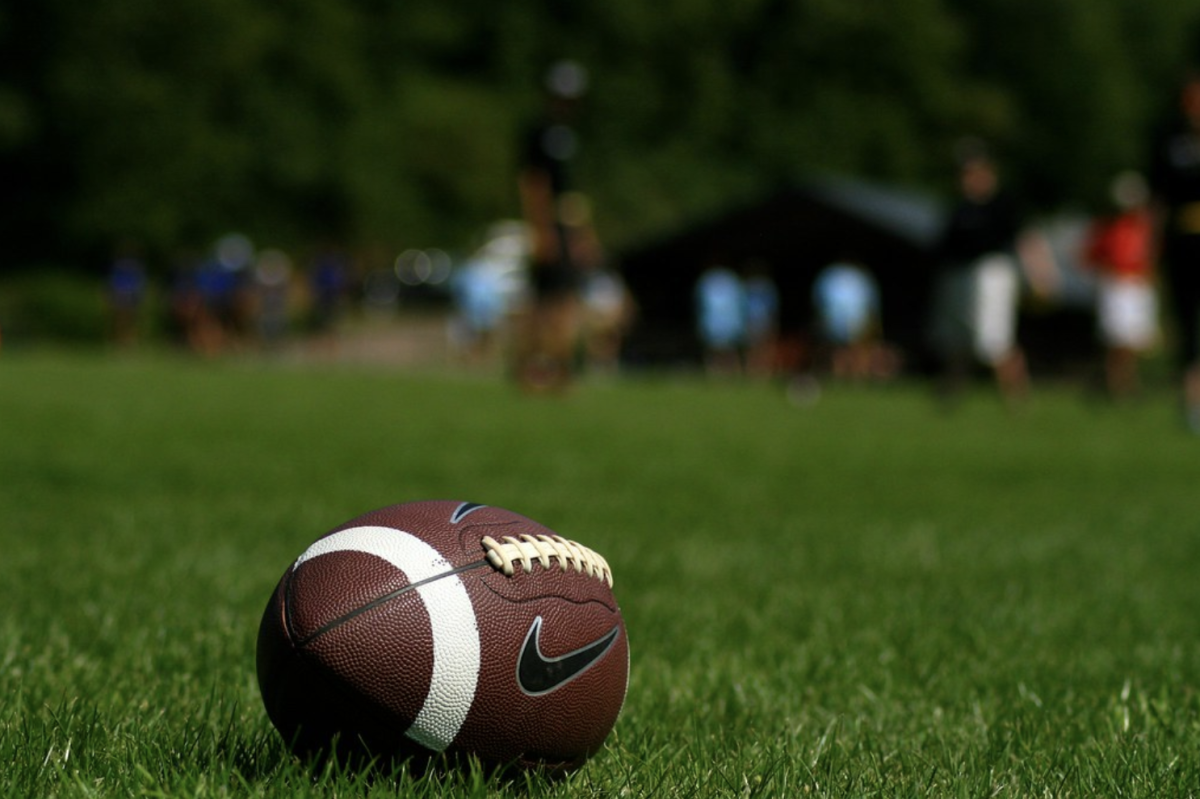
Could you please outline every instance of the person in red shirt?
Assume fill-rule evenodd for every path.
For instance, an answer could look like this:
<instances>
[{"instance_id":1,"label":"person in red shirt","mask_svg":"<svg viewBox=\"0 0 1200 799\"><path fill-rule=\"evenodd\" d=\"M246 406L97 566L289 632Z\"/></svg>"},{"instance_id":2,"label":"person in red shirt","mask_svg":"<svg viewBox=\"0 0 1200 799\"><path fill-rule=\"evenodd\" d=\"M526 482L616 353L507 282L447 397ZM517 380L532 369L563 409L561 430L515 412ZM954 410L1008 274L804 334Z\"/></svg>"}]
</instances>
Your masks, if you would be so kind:
<instances>
[{"instance_id":1,"label":"person in red shirt","mask_svg":"<svg viewBox=\"0 0 1200 799\"><path fill-rule=\"evenodd\" d=\"M1094 222L1086 244L1085 263L1097 273L1097 320L1100 336L1105 348L1105 383L1110 396L1117 399L1129 397L1139 389L1138 359L1156 342L1158 335L1158 309L1154 278L1154 223L1148 206L1149 192L1144 179L1138 174L1130 172L1119 175L1114 181L1111 194L1117 211Z\"/></svg>"}]
</instances>

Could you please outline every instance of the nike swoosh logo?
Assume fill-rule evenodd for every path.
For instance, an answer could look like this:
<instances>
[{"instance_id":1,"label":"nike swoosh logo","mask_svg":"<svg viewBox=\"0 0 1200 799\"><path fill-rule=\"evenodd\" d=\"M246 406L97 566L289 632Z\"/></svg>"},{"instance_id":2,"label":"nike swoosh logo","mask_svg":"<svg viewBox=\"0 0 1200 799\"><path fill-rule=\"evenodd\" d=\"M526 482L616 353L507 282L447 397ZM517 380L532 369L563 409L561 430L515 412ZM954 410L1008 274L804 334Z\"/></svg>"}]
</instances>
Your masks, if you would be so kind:
<instances>
[{"instance_id":1,"label":"nike swoosh logo","mask_svg":"<svg viewBox=\"0 0 1200 799\"><path fill-rule=\"evenodd\" d=\"M524 694L531 696L541 696L557 690L580 676L601 660L614 646L620 631L618 625L595 641L579 649L560 656L547 658L541 651L540 634L543 622L542 616L537 616L533 622L527 634L520 653L517 670L518 685Z\"/></svg>"},{"instance_id":2,"label":"nike swoosh logo","mask_svg":"<svg viewBox=\"0 0 1200 799\"><path fill-rule=\"evenodd\" d=\"M453 524L458 524L464 517L473 512L487 507L486 505L468 502L462 502L453 512L450 521Z\"/></svg>"}]
</instances>

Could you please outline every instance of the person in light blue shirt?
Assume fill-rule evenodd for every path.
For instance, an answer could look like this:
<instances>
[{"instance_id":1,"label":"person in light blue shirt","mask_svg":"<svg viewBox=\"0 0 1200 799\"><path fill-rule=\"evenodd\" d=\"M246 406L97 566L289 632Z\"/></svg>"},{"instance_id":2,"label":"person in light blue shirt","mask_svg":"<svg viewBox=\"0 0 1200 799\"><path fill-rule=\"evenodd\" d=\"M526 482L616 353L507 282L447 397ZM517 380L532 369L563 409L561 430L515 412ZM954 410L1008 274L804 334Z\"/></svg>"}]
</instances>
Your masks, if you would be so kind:
<instances>
[{"instance_id":1,"label":"person in light blue shirt","mask_svg":"<svg viewBox=\"0 0 1200 799\"><path fill-rule=\"evenodd\" d=\"M504 291L497 268L481 256L468 262L454 274L452 281L452 295L457 312L451 326L451 339L459 352L469 361L484 361L491 355L495 342L495 336L508 310Z\"/></svg>"},{"instance_id":2,"label":"person in light blue shirt","mask_svg":"<svg viewBox=\"0 0 1200 799\"><path fill-rule=\"evenodd\" d=\"M752 375L765 378L773 372L780 300L776 285L766 264L753 262L746 268L744 281L745 301L745 357L747 370Z\"/></svg>"},{"instance_id":3,"label":"person in light blue shirt","mask_svg":"<svg viewBox=\"0 0 1200 799\"><path fill-rule=\"evenodd\" d=\"M870 372L871 345L879 311L879 291L873 276L862 267L851 261L841 261L828 265L818 276L812 289L822 341L830 347L831 367L835 377L864 377Z\"/></svg>"},{"instance_id":4,"label":"person in light blue shirt","mask_svg":"<svg viewBox=\"0 0 1200 799\"><path fill-rule=\"evenodd\" d=\"M744 343L746 328L746 298L744 286L738 275L727 267L715 265L705 270L698 279L695 290L697 332L705 351L706 365L710 373L719 374L740 373L742 369L740 350Z\"/></svg>"}]
</instances>

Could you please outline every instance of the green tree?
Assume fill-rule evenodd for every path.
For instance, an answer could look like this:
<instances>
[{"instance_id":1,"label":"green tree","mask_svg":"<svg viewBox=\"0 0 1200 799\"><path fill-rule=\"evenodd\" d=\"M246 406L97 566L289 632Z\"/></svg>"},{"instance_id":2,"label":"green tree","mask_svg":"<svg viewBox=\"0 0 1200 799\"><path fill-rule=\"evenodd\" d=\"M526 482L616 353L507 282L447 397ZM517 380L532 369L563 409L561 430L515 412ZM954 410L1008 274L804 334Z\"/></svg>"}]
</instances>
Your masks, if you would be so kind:
<instances>
[{"instance_id":1,"label":"green tree","mask_svg":"<svg viewBox=\"0 0 1200 799\"><path fill-rule=\"evenodd\" d=\"M971 75L993 95L1003 98L1001 109L975 132L995 141L1011 161L1012 168L1034 201L1046 207L1098 201L1116 170L1142 167L1149 125L1161 109L1161 99L1170 95L1186 60L1189 28L1199 18L1195 8L1176 0L1151 5L1130 0L956 0L951 4L968 28L971 45L967 67Z\"/></svg>"},{"instance_id":2,"label":"green tree","mask_svg":"<svg viewBox=\"0 0 1200 799\"><path fill-rule=\"evenodd\" d=\"M1189 0L768 0L589 1L381 0L181 0L168 4L139 0L0 0L0 225L9 264L80 259L99 264L116 241L135 240L161 254L204 247L224 231L240 229L262 243L297 249L331 239L360 249L457 244L496 217L514 214L516 138L537 105L540 74L555 57L574 56L591 68L593 89L583 119L582 185L593 195L602 231L613 246L658 232L738 198L819 171L932 187L942 185L952 141L968 133L996 142L1016 181L1046 208L1095 199L1115 169L1138 165L1150 126L1170 99L1200 13Z\"/></svg>"}]
</instances>

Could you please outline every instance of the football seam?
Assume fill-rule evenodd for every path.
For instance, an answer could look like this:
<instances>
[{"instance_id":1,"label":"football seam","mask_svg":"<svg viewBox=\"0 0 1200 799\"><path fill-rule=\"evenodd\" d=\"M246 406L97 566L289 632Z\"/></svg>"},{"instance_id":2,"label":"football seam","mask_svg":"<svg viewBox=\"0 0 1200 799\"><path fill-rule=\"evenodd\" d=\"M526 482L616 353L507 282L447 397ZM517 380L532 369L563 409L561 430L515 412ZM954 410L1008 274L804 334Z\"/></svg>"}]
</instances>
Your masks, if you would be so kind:
<instances>
[{"instance_id":1,"label":"football seam","mask_svg":"<svg viewBox=\"0 0 1200 799\"><path fill-rule=\"evenodd\" d=\"M303 648L324 634L361 615L382 606L395 599L419 588L430 584L449 576L453 576L484 567L492 568L485 558L447 571L414 583L409 584L380 596L322 625L314 631L303 637L297 635L292 623L291 604L292 590L292 580L289 579L288 590L285 594L285 619L289 636L297 648Z\"/></svg>"},{"instance_id":2,"label":"football seam","mask_svg":"<svg viewBox=\"0 0 1200 799\"><path fill-rule=\"evenodd\" d=\"M544 770L555 775L576 768L601 749L624 705L629 684L628 632L612 587L612 567L597 553L517 514L482 504L441 500L382 508L344 523L314 542L293 563L260 625L258 678L270 718L297 754L321 751L384 757L468 756L488 764ZM565 715L543 733L519 702L547 695L600 668L604 678L536 708ZM312 570L302 565L339 552L370 554L394 566L398 573L353 559ZM515 636L524 627L524 644L514 663L516 686L507 685L502 668L509 662L508 627ZM495 713L518 718L516 726L491 721ZM415 717L421 687L427 683L426 697ZM487 653L499 646L503 649L499 661ZM596 639L580 647L579 636Z\"/></svg>"},{"instance_id":3,"label":"football seam","mask_svg":"<svg viewBox=\"0 0 1200 799\"><path fill-rule=\"evenodd\" d=\"M540 594L524 598L515 598L502 593L491 586L485 581L480 581L480 585L495 597L515 605L519 605L551 599L568 603L572 605L581 606L596 604L610 612L619 613L619 607L614 603L610 604L602 599L594 598L577 599L557 594Z\"/></svg>"}]
</instances>

